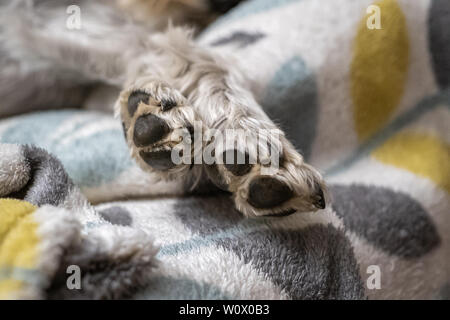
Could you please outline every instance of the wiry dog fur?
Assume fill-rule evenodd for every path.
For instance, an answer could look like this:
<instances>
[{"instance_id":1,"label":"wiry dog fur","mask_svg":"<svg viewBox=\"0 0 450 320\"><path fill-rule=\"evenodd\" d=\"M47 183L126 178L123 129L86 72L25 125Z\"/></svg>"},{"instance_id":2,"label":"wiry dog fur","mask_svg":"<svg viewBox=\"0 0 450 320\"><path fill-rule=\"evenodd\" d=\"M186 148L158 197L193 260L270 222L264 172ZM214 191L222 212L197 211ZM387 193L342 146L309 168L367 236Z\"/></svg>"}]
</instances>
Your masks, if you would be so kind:
<instances>
[{"instance_id":1,"label":"wiry dog fur","mask_svg":"<svg viewBox=\"0 0 450 320\"><path fill-rule=\"evenodd\" d=\"M141 167L168 179L179 179L181 183L200 180L206 173L213 182L232 193L237 208L247 216L279 215L302 211L314 211L325 206L325 185L319 173L308 165L256 102L248 87L249 81L244 79L231 60L212 53L206 48L198 46L192 39L194 32L186 25L192 20L204 22L213 17L208 13L211 6L203 0L153 1L135 0L103 1L21 0L0 5L0 96L2 103L0 116L44 108L71 107L87 104L99 86L108 85L112 93L117 88L116 114L121 117L131 153ZM222 131L229 129L241 129L248 132L264 132L268 141L274 141L280 151L280 170L269 176L265 174L260 159L248 167L230 167L225 164L164 166L162 159L178 141L172 134L175 129L184 129L196 132L212 128ZM66 27L66 7L75 4L81 8L82 26L80 30L71 30ZM164 134L158 141L146 144L141 142L154 134L154 128L146 124L145 119L153 119L159 123ZM235 150L246 154L248 146L237 136ZM179 27L167 26L168 16L183 27ZM212 141L203 141L204 148ZM260 150L268 149L264 142ZM249 144L258 144L255 139ZM164 107L169 102L170 109Z\"/></svg>"}]
</instances>

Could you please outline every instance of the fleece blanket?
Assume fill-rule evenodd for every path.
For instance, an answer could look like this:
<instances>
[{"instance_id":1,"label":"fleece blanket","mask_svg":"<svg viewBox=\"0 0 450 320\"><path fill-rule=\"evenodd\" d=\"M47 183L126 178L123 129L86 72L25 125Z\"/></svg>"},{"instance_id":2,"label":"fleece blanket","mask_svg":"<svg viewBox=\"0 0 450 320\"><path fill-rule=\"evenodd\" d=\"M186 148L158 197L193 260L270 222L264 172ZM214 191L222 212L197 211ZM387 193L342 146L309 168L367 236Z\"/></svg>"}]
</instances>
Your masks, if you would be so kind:
<instances>
[{"instance_id":1,"label":"fleece blanket","mask_svg":"<svg viewBox=\"0 0 450 320\"><path fill-rule=\"evenodd\" d=\"M251 82L254 94L266 111L283 129L308 161L324 173L332 198L331 205L319 212L297 214L283 218L245 219L233 207L226 195L161 197L148 194L146 186L165 183L139 169L129 156L119 122L110 115L90 111L74 110L41 112L0 120L0 223L0 298L102 298L175 299L450 299L450 36L450 3L445 0L357 0L249 0L238 6L207 29L199 38L200 43L236 60ZM77 266L82 276L76 278Z\"/></svg>"}]
</instances>

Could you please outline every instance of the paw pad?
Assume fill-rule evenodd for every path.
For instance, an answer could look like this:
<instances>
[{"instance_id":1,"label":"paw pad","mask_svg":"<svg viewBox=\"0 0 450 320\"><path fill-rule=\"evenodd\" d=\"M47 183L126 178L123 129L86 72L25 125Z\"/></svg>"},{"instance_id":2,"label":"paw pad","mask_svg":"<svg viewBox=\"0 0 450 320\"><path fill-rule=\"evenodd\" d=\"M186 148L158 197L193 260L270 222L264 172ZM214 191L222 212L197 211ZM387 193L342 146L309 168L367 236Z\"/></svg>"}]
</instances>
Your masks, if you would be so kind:
<instances>
[{"instance_id":1,"label":"paw pad","mask_svg":"<svg viewBox=\"0 0 450 320\"><path fill-rule=\"evenodd\" d=\"M177 106L177 105L176 101L169 99L163 99L160 104L162 111L167 111Z\"/></svg>"},{"instance_id":2,"label":"paw pad","mask_svg":"<svg viewBox=\"0 0 450 320\"><path fill-rule=\"evenodd\" d=\"M127 128L124 122L122 120L122 125L123 133L126 140L127 138Z\"/></svg>"},{"instance_id":3,"label":"paw pad","mask_svg":"<svg viewBox=\"0 0 450 320\"><path fill-rule=\"evenodd\" d=\"M136 146L141 147L147 146L157 142L164 138L170 131L170 129L166 122L162 119L152 114L147 114L139 117L135 122L133 139Z\"/></svg>"},{"instance_id":4,"label":"paw pad","mask_svg":"<svg viewBox=\"0 0 450 320\"><path fill-rule=\"evenodd\" d=\"M293 193L291 189L284 183L276 179L266 176L260 176L251 181L249 188L248 200L249 204L258 209L272 208L282 204L288 200L293 197Z\"/></svg>"},{"instance_id":5,"label":"paw pad","mask_svg":"<svg viewBox=\"0 0 450 320\"><path fill-rule=\"evenodd\" d=\"M236 176L242 176L250 172L253 166L253 165L249 163L250 159L248 153L243 154L237 150L228 150L223 153L223 162L226 169ZM243 162L245 163L238 163Z\"/></svg>"},{"instance_id":6,"label":"paw pad","mask_svg":"<svg viewBox=\"0 0 450 320\"><path fill-rule=\"evenodd\" d=\"M158 151L141 151L139 154L143 161L145 161L148 165L157 170L167 170L172 168L176 166L173 162L171 156L171 150L160 150Z\"/></svg>"},{"instance_id":7,"label":"paw pad","mask_svg":"<svg viewBox=\"0 0 450 320\"><path fill-rule=\"evenodd\" d=\"M130 95L128 99L128 104L127 104L129 116L132 117L136 111L138 107L140 102L147 103L149 102L150 95L142 91L135 91L130 94Z\"/></svg>"},{"instance_id":8,"label":"paw pad","mask_svg":"<svg viewBox=\"0 0 450 320\"><path fill-rule=\"evenodd\" d=\"M313 203L316 208L320 209L324 209L326 206L325 198L324 195L323 191L320 186L316 186L316 191L314 196L315 200L314 203Z\"/></svg>"}]
</instances>

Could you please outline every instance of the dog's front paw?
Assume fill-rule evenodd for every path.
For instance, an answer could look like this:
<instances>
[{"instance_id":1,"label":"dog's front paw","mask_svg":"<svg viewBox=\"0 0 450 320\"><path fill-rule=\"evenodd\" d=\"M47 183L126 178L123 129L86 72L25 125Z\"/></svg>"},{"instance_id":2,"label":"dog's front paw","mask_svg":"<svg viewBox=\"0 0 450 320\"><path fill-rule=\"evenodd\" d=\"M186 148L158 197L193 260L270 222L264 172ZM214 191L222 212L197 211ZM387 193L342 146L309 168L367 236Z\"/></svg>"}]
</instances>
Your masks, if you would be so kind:
<instances>
[{"instance_id":1,"label":"dog's front paw","mask_svg":"<svg viewBox=\"0 0 450 320\"><path fill-rule=\"evenodd\" d=\"M270 162L258 155L251 157L247 151L229 150L223 152L221 163L206 166L209 178L219 187L232 193L236 208L245 215L249 217L257 217L272 216L276 217L285 216L298 212L310 212L326 208L326 187L322 177L313 167L305 163L301 155L297 153L290 143L284 139L280 149L275 150L269 158L278 160Z\"/></svg>"},{"instance_id":2,"label":"dog's front paw","mask_svg":"<svg viewBox=\"0 0 450 320\"><path fill-rule=\"evenodd\" d=\"M116 112L119 112L122 121L125 137L130 148L132 155L144 170L156 170L166 179L183 173L190 169L190 164L176 159L174 155L184 156L172 150L185 139L191 139L191 135L195 131L196 117L193 109L182 94L162 81L152 80L145 81L141 79L121 93L116 106Z\"/></svg>"}]
</instances>

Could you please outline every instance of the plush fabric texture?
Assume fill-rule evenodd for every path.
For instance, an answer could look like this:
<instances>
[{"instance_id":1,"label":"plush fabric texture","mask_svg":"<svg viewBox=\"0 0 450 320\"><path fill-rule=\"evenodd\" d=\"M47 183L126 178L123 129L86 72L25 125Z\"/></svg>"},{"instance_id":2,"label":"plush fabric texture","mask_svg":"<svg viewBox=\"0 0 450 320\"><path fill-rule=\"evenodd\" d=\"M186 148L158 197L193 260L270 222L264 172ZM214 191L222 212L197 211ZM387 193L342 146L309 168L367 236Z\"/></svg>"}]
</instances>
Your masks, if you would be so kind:
<instances>
[{"instance_id":1,"label":"plush fabric texture","mask_svg":"<svg viewBox=\"0 0 450 320\"><path fill-rule=\"evenodd\" d=\"M445 0L357 0L248 0L215 22L198 41L225 55L233 55L253 85L255 95L266 111L285 131L290 139L312 164L324 172L333 199L331 206L316 213L295 214L290 217L249 220L233 209L231 201L224 195L159 198L151 197L145 188L159 182L139 169L129 157L119 121L101 113L71 110L33 113L0 121L0 188L0 196L24 199L33 205L16 203L27 208L30 220L36 212L62 212L53 219L74 219L73 225L52 229L42 241L62 230L73 230L73 236L82 239L66 256L48 260L45 285L32 285L12 272L0 272L0 294L15 297L113 298L125 296L142 299L448 299L450 280L450 166L450 89L448 80L450 61L450 3ZM65 266L76 263L86 272L81 290L67 290ZM365 12L373 4L380 8L381 29L368 29L366 22L373 13ZM42 252L32 254L34 262L26 266L30 273L43 274L37 266L46 253ZM16 219L7 199L0 208L0 219ZM371 287L374 266L380 270L380 288ZM30 249L37 240L28 239L20 244ZM122 200L137 196L145 198L140 200ZM35 222L34 229L39 230L40 222ZM0 254L5 250L0 241Z\"/></svg>"},{"instance_id":2,"label":"plush fabric texture","mask_svg":"<svg viewBox=\"0 0 450 320\"><path fill-rule=\"evenodd\" d=\"M123 214L113 220L110 215L105 219L91 206L69 178L60 161L42 149L33 146L0 144L0 154L7 154L17 160L13 169L6 161L1 163L2 185L14 179L22 182L21 189L7 194L7 198L0 198L0 299L85 298L121 298L131 295L130 290L134 290L141 285L149 282L151 272L155 265L154 257L157 251L152 238L140 230L128 228ZM67 285L70 269L74 264L80 269L79 286L71 290ZM21 170L25 166L29 170Z\"/></svg>"}]
</instances>

